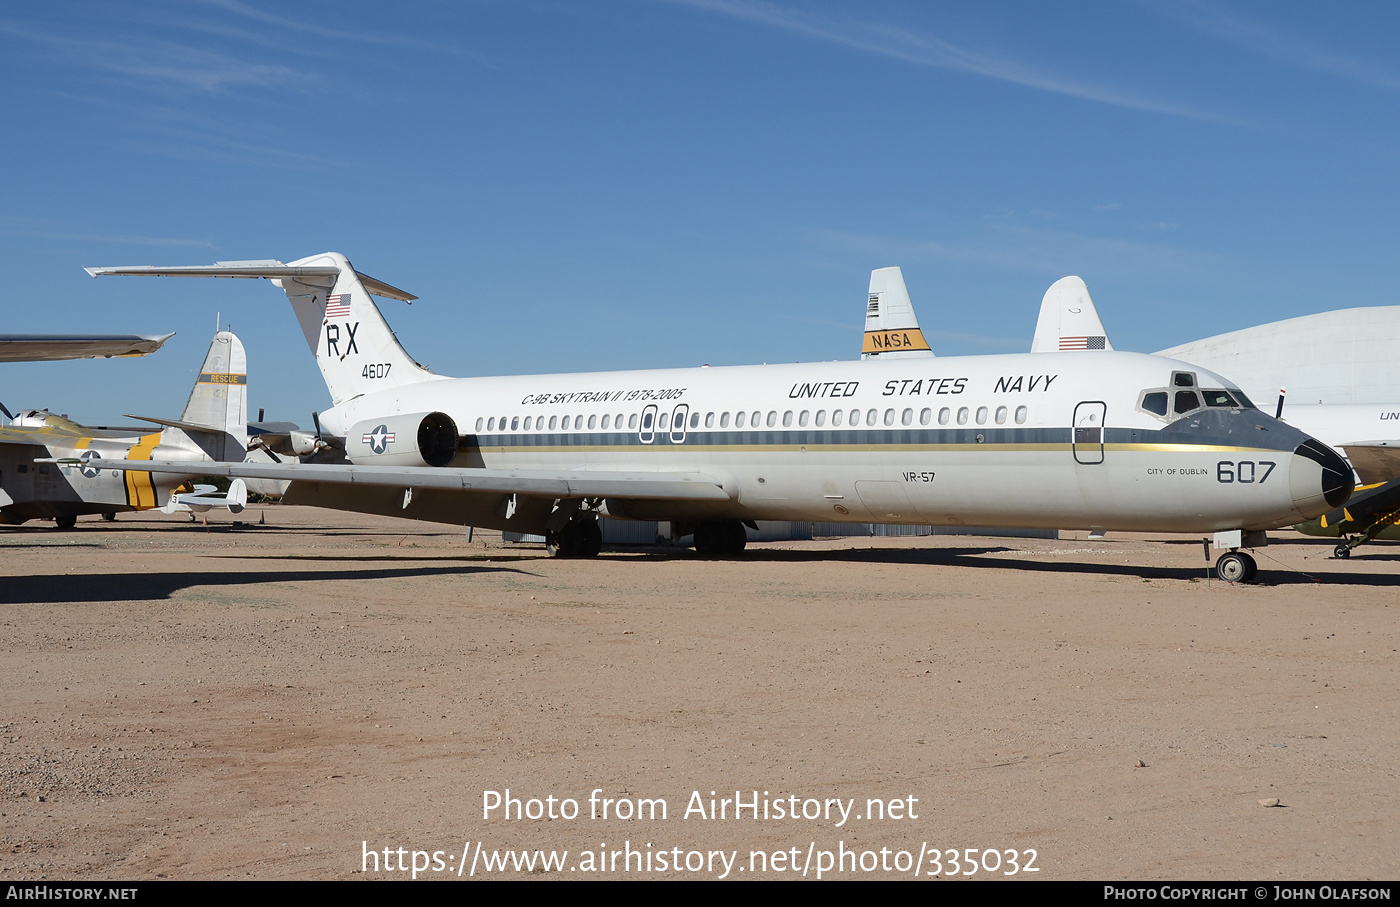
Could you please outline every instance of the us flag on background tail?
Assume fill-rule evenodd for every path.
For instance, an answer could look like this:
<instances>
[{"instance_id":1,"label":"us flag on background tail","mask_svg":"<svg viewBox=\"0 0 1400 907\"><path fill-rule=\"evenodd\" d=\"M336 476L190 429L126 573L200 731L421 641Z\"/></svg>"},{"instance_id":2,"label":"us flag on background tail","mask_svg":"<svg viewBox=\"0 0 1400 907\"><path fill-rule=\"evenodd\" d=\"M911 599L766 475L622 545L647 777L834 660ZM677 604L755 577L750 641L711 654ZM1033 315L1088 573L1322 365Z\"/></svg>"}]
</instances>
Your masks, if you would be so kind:
<instances>
[{"instance_id":1,"label":"us flag on background tail","mask_svg":"<svg viewBox=\"0 0 1400 907\"><path fill-rule=\"evenodd\" d=\"M1063 351L1068 350L1104 350L1106 346L1106 336L1078 336L1074 337L1062 336L1059 343L1059 349Z\"/></svg>"},{"instance_id":2,"label":"us flag on background tail","mask_svg":"<svg viewBox=\"0 0 1400 907\"><path fill-rule=\"evenodd\" d=\"M350 312L351 294L340 294L327 297L326 314L327 318L349 317Z\"/></svg>"}]
</instances>

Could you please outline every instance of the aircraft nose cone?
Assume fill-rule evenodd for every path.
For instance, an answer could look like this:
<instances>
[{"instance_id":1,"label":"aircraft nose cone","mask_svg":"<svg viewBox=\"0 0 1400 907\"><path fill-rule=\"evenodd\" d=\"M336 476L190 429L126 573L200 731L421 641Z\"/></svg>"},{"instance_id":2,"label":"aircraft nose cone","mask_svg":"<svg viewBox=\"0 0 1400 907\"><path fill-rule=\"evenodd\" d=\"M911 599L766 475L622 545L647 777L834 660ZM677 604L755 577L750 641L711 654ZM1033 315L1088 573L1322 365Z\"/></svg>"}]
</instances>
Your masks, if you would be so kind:
<instances>
[{"instance_id":1,"label":"aircraft nose cone","mask_svg":"<svg viewBox=\"0 0 1400 907\"><path fill-rule=\"evenodd\" d=\"M1344 459L1329 447L1314 439L1308 439L1295 448L1293 465L1289 475L1295 507L1308 519L1320 516L1339 507L1349 499L1355 487L1353 472Z\"/></svg>"}]
</instances>

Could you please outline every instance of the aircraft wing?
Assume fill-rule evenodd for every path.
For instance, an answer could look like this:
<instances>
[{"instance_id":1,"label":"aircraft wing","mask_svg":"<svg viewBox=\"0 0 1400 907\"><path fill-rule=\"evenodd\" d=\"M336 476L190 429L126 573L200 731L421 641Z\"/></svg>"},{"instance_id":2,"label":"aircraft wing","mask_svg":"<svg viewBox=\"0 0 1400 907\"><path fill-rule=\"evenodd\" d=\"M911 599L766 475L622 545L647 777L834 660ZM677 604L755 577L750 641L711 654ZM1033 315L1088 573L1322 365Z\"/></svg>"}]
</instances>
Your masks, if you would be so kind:
<instances>
[{"instance_id":1,"label":"aircraft wing","mask_svg":"<svg viewBox=\"0 0 1400 907\"><path fill-rule=\"evenodd\" d=\"M115 334L111 335L41 334L0 334L0 361L12 362L65 360L87 358L133 357L144 356L156 351L172 336L174 332L164 335Z\"/></svg>"},{"instance_id":2,"label":"aircraft wing","mask_svg":"<svg viewBox=\"0 0 1400 907\"><path fill-rule=\"evenodd\" d=\"M1348 442L1337 446L1344 449L1348 458L1363 484L1369 485L1386 483L1400 477L1400 440L1382 441Z\"/></svg>"},{"instance_id":3,"label":"aircraft wing","mask_svg":"<svg viewBox=\"0 0 1400 907\"><path fill-rule=\"evenodd\" d=\"M103 468L160 473L215 475L245 478L409 488L433 488L557 498L605 497L627 499L714 501L729 501L733 499L719 478L698 473L628 473L599 470L501 470L474 468L376 466L345 464L174 462L103 459ZM48 459L36 462L68 462Z\"/></svg>"},{"instance_id":4,"label":"aircraft wing","mask_svg":"<svg viewBox=\"0 0 1400 907\"><path fill-rule=\"evenodd\" d=\"M42 430L0 428L0 444L19 444L35 446L44 446L51 441L72 441L72 436L59 436L55 433L47 433L41 434Z\"/></svg>"},{"instance_id":5,"label":"aircraft wing","mask_svg":"<svg viewBox=\"0 0 1400 907\"><path fill-rule=\"evenodd\" d=\"M37 414L27 410L14 419L21 424L0 428L0 444L20 444L46 446L52 444L72 446L77 439L112 436L118 433L81 425L56 414L46 413ZM43 421L39 424L23 422L36 416L42 416ZM143 431L135 428L134 432Z\"/></svg>"}]
</instances>

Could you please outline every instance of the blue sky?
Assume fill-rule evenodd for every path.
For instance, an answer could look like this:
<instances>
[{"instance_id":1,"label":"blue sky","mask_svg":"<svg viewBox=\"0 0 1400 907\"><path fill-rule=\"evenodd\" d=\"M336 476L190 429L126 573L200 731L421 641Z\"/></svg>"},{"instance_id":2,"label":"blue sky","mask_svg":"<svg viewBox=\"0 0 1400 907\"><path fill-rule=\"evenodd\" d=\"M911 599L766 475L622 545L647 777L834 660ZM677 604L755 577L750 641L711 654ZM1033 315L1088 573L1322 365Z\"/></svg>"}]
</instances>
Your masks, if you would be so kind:
<instances>
[{"instance_id":1,"label":"blue sky","mask_svg":"<svg viewBox=\"0 0 1400 907\"><path fill-rule=\"evenodd\" d=\"M941 356L1027 350L1044 289L1067 273L1086 279L1117 347L1147 351L1268 321L1343 307L1397 304L1400 61L1394 55L1400 9L1385 4L1091 3L769 3L740 0L598 0L587 2L268 3L264 1L11 4L1 16L0 266L6 291L2 332L179 331L165 349L146 360L6 365L0 395L9 408L46 406L95 423L126 413L177 415L220 313L249 348L252 409L305 424L329 399L284 296L265 282L86 277L83 265L202 263L342 251L363 271L421 296L413 306L379 302L410 353L443 374L470 375L855 358L870 268L900 264L929 339Z\"/></svg>"}]
</instances>

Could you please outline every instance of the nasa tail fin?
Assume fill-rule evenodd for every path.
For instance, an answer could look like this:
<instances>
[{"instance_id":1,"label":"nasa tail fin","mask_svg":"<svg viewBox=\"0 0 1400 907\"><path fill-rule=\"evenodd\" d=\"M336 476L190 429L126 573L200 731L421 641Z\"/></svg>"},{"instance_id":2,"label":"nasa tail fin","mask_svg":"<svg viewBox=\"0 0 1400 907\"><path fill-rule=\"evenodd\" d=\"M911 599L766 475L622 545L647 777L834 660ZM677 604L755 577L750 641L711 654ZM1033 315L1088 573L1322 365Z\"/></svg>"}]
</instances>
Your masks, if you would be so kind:
<instances>
[{"instance_id":1,"label":"nasa tail fin","mask_svg":"<svg viewBox=\"0 0 1400 907\"><path fill-rule=\"evenodd\" d=\"M250 278L268 278L286 292L335 404L369 392L422 382L439 377L414 360L400 345L370 296L375 295L410 302L417 297L356 271L343 254L327 252L287 264L274 260L218 262L211 266L86 268L90 275Z\"/></svg>"},{"instance_id":2,"label":"nasa tail fin","mask_svg":"<svg viewBox=\"0 0 1400 907\"><path fill-rule=\"evenodd\" d=\"M220 331L214 336L180 419L175 420L128 414L129 417L160 424L176 431L163 435L161 443L189 449L193 445L214 461L240 462L245 458L247 439L247 365L245 352L240 340L231 331Z\"/></svg>"},{"instance_id":3,"label":"nasa tail fin","mask_svg":"<svg viewBox=\"0 0 1400 907\"><path fill-rule=\"evenodd\" d=\"M934 354L921 332L900 267L886 267L871 271L867 303L862 359L878 358L885 359L932 358Z\"/></svg>"},{"instance_id":4,"label":"nasa tail fin","mask_svg":"<svg viewBox=\"0 0 1400 907\"><path fill-rule=\"evenodd\" d=\"M1076 276L1068 276L1054 282L1044 295L1031 348L1031 353L1064 351L1113 350L1084 280Z\"/></svg>"}]
</instances>

